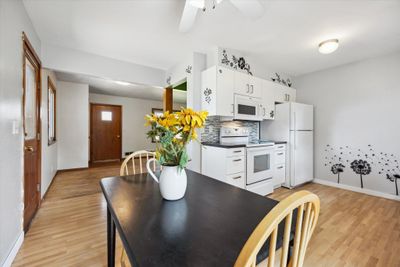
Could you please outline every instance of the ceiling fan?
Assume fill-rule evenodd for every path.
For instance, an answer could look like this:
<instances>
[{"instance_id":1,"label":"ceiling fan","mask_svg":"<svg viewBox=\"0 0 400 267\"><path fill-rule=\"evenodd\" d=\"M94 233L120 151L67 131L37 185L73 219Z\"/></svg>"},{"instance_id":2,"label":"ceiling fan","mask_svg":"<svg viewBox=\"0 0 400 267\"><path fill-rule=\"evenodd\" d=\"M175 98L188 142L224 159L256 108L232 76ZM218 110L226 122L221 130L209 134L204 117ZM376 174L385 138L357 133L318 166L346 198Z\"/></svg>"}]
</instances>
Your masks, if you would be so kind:
<instances>
[{"instance_id":1,"label":"ceiling fan","mask_svg":"<svg viewBox=\"0 0 400 267\"><path fill-rule=\"evenodd\" d=\"M212 9L215 9L223 0L186 0L181 19L179 27L179 32L186 32L190 30L194 23L199 10L206 11L206 2L211 5ZM257 18L261 16L264 12L264 8L262 4L261 4L259 0L224 0L229 2L234 6L243 14L247 17L252 18Z\"/></svg>"}]
</instances>

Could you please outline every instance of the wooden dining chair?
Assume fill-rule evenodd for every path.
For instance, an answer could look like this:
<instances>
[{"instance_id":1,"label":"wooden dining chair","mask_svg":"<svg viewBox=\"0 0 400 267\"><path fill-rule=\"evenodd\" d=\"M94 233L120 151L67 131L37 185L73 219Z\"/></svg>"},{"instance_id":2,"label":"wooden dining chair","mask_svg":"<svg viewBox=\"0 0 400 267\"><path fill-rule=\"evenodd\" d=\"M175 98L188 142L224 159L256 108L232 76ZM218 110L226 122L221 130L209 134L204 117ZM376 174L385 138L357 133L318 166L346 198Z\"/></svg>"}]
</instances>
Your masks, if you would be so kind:
<instances>
[{"instance_id":1,"label":"wooden dining chair","mask_svg":"<svg viewBox=\"0 0 400 267\"><path fill-rule=\"evenodd\" d=\"M235 263L234 267L252 267L256 266L257 255L269 237L269 254L266 266L270 267L275 265L275 258L278 229L279 224L284 221L284 227L282 248L280 258L280 267L302 267L304 261L306 249L313 232L316 226L318 220L320 209L320 201L317 195L306 191L300 191L293 194L281 201L267 214L254 230L242 249ZM294 238L293 243L292 254L288 259L289 247L289 243L292 231L292 218L296 216ZM297 215L293 215L295 210L297 210Z\"/></svg>"},{"instance_id":2,"label":"wooden dining chair","mask_svg":"<svg viewBox=\"0 0 400 267\"><path fill-rule=\"evenodd\" d=\"M124 176L132 174L140 174L146 172L147 172L146 168L147 167L143 168L143 158L146 158L145 164L150 158L155 158L155 152L151 152L146 150L141 150L133 153L127 157L125 159L121 165L120 170L120 176ZM120 259L121 267L131 267L131 265L128 258L125 250L122 245L122 251ZM155 162L153 162L153 163L153 169L155 172L156 166ZM134 163L138 162L140 166L138 166ZM130 171L130 166L132 167L132 171Z\"/></svg>"},{"instance_id":3,"label":"wooden dining chair","mask_svg":"<svg viewBox=\"0 0 400 267\"><path fill-rule=\"evenodd\" d=\"M147 171L143 171L143 163L142 159L145 157L146 158L146 162L151 158L155 158L155 152L151 152L146 150L141 150L133 153L127 157L126 157L121 166L120 171L120 176L123 176L133 174L138 174L143 173ZM139 163L139 168L140 169L136 170L135 160L136 158ZM132 172L128 171L130 170L129 166L131 161L132 163ZM156 166L155 162L153 162L153 167L155 171Z\"/></svg>"}]
</instances>

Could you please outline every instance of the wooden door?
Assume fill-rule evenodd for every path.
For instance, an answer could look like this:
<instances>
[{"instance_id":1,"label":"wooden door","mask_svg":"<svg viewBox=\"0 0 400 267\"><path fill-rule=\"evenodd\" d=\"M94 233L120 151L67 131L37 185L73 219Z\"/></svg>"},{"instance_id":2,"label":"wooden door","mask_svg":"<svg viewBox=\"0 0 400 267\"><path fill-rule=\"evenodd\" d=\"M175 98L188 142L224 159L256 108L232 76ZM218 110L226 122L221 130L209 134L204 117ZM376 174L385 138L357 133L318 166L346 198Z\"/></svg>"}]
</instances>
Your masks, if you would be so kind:
<instances>
[{"instance_id":1,"label":"wooden door","mask_svg":"<svg viewBox=\"0 0 400 267\"><path fill-rule=\"evenodd\" d=\"M25 35L23 35L23 48L24 52L23 71L23 119L24 141L24 227L25 233L29 228L30 224L39 207L40 199L40 161L41 153L40 130L40 61Z\"/></svg>"},{"instance_id":2,"label":"wooden door","mask_svg":"<svg viewBox=\"0 0 400 267\"><path fill-rule=\"evenodd\" d=\"M101 104L91 104L91 112L90 116L91 122L91 132L90 137L91 143L90 147L91 153L91 162L107 161L120 160L122 155L122 129L122 110L121 106Z\"/></svg>"}]
</instances>

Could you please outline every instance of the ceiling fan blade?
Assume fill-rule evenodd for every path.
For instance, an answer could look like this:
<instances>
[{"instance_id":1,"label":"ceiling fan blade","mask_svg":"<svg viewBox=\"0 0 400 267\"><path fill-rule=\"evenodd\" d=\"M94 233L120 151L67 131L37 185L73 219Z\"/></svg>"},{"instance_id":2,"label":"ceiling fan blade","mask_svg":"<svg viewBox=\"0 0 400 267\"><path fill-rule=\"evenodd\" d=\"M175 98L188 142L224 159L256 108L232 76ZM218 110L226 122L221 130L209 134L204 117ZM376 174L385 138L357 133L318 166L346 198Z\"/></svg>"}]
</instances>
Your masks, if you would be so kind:
<instances>
[{"instance_id":1,"label":"ceiling fan blade","mask_svg":"<svg viewBox=\"0 0 400 267\"><path fill-rule=\"evenodd\" d=\"M251 18L257 18L261 17L264 13L264 7L260 2L259 0L230 0L233 5L241 12L246 16L250 17Z\"/></svg>"},{"instance_id":2,"label":"ceiling fan blade","mask_svg":"<svg viewBox=\"0 0 400 267\"><path fill-rule=\"evenodd\" d=\"M186 32L190 30L194 23L199 9L190 4L190 0L186 0L182 15L179 27L179 31L182 32Z\"/></svg>"}]
</instances>

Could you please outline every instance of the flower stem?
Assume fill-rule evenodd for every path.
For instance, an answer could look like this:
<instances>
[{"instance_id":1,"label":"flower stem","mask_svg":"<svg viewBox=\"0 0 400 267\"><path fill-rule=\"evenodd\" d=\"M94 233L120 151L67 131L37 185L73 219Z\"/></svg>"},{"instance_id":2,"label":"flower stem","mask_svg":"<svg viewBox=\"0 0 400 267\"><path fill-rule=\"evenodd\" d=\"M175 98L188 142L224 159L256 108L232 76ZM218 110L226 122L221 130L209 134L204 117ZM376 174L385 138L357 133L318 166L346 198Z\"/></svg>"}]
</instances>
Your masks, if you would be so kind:
<instances>
[{"instance_id":1,"label":"flower stem","mask_svg":"<svg viewBox=\"0 0 400 267\"><path fill-rule=\"evenodd\" d=\"M399 194L397 180L398 178L395 177L395 181L396 193L397 197Z\"/></svg>"},{"instance_id":2,"label":"flower stem","mask_svg":"<svg viewBox=\"0 0 400 267\"><path fill-rule=\"evenodd\" d=\"M340 172L338 172L338 178L337 182L339 185L340 181Z\"/></svg>"},{"instance_id":3,"label":"flower stem","mask_svg":"<svg viewBox=\"0 0 400 267\"><path fill-rule=\"evenodd\" d=\"M363 181L362 174L360 174L361 188L363 188Z\"/></svg>"}]
</instances>

